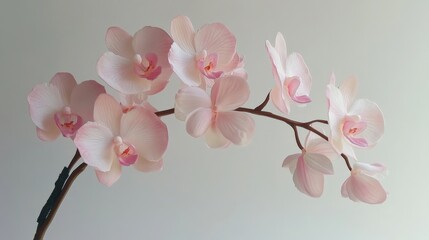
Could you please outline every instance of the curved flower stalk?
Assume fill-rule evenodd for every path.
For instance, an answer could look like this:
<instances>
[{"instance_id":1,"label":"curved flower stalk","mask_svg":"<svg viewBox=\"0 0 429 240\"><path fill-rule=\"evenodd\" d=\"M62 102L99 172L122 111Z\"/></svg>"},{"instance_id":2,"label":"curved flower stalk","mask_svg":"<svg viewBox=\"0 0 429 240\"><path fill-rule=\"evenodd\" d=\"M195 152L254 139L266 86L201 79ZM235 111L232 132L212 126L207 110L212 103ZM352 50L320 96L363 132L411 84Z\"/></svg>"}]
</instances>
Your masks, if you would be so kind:
<instances>
[{"instance_id":1,"label":"curved flower stalk","mask_svg":"<svg viewBox=\"0 0 429 240\"><path fill-rule=\"evenodd\" d=\"M220 23L214 23L203 26L200 30L195 31L193 26L189 18L185 16L178 16L171 21L171 34L174 41L170 50L168 59L174 71L183 82L185 84L189 86L200 86L204 88L208 85L213 85L214 80L228 73L234 72L236 68L241 69L238 71L243 77L242 64L242 59L236 54L236 37L229 31L227 27Z\"/></svg>"},{"instance_id":2,"label":"curved flower stalk","mask_svg":"<svg viewBox=\"0 0 429 240\"><path fill-rule=\"evenodd\" d=\"M357 80L354 78L347 79L338 89L335 85L335 77L332 73L331 82L327 87L329 125L331 130L329 141L338 153L343 153L355 159L356 159L353 147L366 148L374 146L381 137L384 131L384 120L383 115L377 104L366 99L359 99L354 101L357 88Z\"/></svg>"},{"instance_id":3,"label":"curved flower stalk","mask_svg":"<svg viewBox=\"0 0 429 240\"><path fill-rule=\"evenodd\" d=\"M172 70L168 61L168 52L172 43L171 37L163 30L159 28L147 26L136 32L133 37L119 27L111 27L107 30L106 37L106 45L109 51L101 56L97 64L97 71L101 78L113 88L118 91L127 94L135 94L143 92L149 95L155 94L164 89L172 73Z\"/></svg>"},{"instance_id":4,"label":"curved flower stalk","mask_svg":"<svg viewBox=\"0 0 429 240\"><path fill-rule=\"evenodd\" d=\"M93 120L92 114L94 103L99 94L105 93L105 88L94 80L90 80L77 84L73 76L69 73L56 73L49 83L40 84L34 87L27 97L31 119L36 126L38 138L44 141L50 141L54 140L61 134L65 137L73 139L77 131L85 122Z\"/></svg>"},{"instance_id":5,"label":"curved flower stalk","mask_svg":"<svg viewBox=\"0 0 429 240\"><path fill-rule=\"evenodd\" d=\"M293 53L288 56L287 53L286 43L282 34L278 31L276 38L274 48L268 40L266 42L266 49L269 55L271 61L274 78L276 83L270 94L270 98L277 109L286 114L290 113L290 103L294 102L298 104L303 104L311 102L311 98L309 96L311 88L311 76L308 68L304 61L303 57L298 53Z\"/></svg>"},{"instance_id":6,"label":"curved flower stalk","mask_svg":"<svg viewBox=\"0 0 429 240\"><path fill-rule=\"evenodd\" d=\"M341 192L343 197L349 198L354 201L359 201L371 204L379 204L385 201L387 196L387 193L379 182L377 176L381 175L385 171L385 167L381 164L374 164L360 163L361 162L354 164L351 174L342 185Z\"/></svg>"},{"instance_id":7,"label":"curved flower stalk","mask_svg":"<svg viewBox=\"0 0 429 240\"><path fill-rule=\"evenodd\" d=\"M238 145L246 145L251 139L254 132L254 121L247 113L233 111L246 102L249 96L249 88L246 80L237 76L226 76L221 78L217 79L211 90L210 97L205 91L198 87L187 87L179 90L176 96L175 114L178 119L186 121L186 129L189 134L194 137L199 137L204 135L207 145L212 148L226 147L232 143Z\"/></svg>"},{"instance_id":8,"label":"curved flower stalk","mask_svg":"<svg viewBox=\"0 0 429 240\"><path fill-rule=\"evenodd\" d=\"M97 177L101 183L110 186L120 178L122 166L128 166L132 165L138 170L146 172L161 170L163 164L162 157L167 147L168 139L168 135L166 126L152 111L139 107L124 113L119 103L109 95L103 94L96 99L94 110L94 122L88 122L80 128L74 140L75 143L80 152L85 163L95 168Z\"/></svg>"},{"instance_id":9,"label":"curved flower stalk","mask_svg":"<svg viewBox=\"0 0 429 240\"><path fill-rule=\"evenodd\" d=\"M284 161L282 167L288 167L293 176L294 183L298 190L307 195L313 197L319 197L322 195L324 186L324 175L327 174L331 175L334 173L331 161L332 161L339 156L326 141L315 134L311 132L309 132L306 139L304 148L301 154L294 154L287 157Z\"/></svg>"}]
</instances>

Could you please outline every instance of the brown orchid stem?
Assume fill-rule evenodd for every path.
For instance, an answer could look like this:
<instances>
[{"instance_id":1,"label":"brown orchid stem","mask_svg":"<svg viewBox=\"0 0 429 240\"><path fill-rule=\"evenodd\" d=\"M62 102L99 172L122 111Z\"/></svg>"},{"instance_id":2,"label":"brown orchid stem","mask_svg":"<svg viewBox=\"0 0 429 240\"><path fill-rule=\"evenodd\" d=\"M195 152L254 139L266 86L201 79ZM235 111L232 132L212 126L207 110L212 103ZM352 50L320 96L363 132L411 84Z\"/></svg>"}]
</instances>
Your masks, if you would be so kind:
<instances>
[{"instance_id":1,"label":"brown orchid stem","mask_svg":"<svg viewBox=\"0 0 429 240\"><path fill-rule=\"evenodd\" d=\"M83 172L87 165L86 163L81 163L71 174L68 178L61 191L53 206L45 220L39 225L38 225L34 238L34 240L42 240L44 237L45 233L56 214L56 213L65 197L68 191L77 177ZM80 157L80 155L77 150L77 153L70 163L69 166L73 166L77 161Z\"/></svg>"}]
</instances>

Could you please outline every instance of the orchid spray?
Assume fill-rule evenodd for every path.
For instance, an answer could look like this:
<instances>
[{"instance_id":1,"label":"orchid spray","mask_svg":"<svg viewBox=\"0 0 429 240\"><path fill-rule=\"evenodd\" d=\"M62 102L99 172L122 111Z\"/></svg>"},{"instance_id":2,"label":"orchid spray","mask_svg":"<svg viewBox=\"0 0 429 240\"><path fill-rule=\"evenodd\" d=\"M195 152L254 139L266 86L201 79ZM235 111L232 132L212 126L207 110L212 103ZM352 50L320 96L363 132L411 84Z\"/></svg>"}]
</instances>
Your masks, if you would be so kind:
<instances>
[{"instance_id":1,"label":"orchid spray","mask_svg":"<svg viewBox=\"0 0 429 240\"><path fill-rule=\"evenodd\" d=\"M122 167L133 167L139 171L149 172L162 170L168 145L168 128L160 118L171 114L185 123L185 130L191 136L197 138L202 137L209 148L225 148L234 145L247 145L252 139L255 127L252 114L283 122L292 128L299 151L284 158L283 167L289 169L293 176L293 182L299 191L311 197L321 197L324 186L324 176L334 174L332 161L341 157L350 173L341 188L341 195L354 201L376 204L384 202L387 195L377 177L386 169L381 163L360 163L353 149L358 148L364 149L374 146L385 132L383 115L377 104L366 99L355 99L357 94L357 80L353 78L346 80L338 87L333 73L326 88L328 119L299 122L287 117L295 105L305 105L311 102L310 94L312 77L303 57L298 53L288 54L284 37L281 33L277 33L274 46L267 40L265 44L267 53L267 61L271 61L274 86L262 103L254 108L243 107L250 95L249 85L243 59L237 52L235 35L222 23L212 23L195 30L189 18L185 16L178 16L172 20L170 34L159 28L146 26L136 32L133 36L118 27L110 27L106 34L106 44L108 51L101 56L97 64L98 75L122 97L117 99L107 93L104 87L92 79L78 84L71 73L58 73L47 83L35 86L28 96L29 112L36 129L37 136L43 141L53 141L61 135L72 140L77 148L76 153L68 166L64 168L55 184L55 188L37 219L38 225L34 239L42 239L63 199L76 178L88 166L92 167L100 183L109 187L120 179ZM174 72L182 82L175 97L175 107L164 110L156 110L148 100L148 96L160 93L167 85ZM281 113L276 114L263 109L270 101ZM306 140L302 143L299 134L299 128L308 132ZM324 134L323 124L330 133ZM80 159L84 161L74 168Z\"/></svg>"}]
</instances>

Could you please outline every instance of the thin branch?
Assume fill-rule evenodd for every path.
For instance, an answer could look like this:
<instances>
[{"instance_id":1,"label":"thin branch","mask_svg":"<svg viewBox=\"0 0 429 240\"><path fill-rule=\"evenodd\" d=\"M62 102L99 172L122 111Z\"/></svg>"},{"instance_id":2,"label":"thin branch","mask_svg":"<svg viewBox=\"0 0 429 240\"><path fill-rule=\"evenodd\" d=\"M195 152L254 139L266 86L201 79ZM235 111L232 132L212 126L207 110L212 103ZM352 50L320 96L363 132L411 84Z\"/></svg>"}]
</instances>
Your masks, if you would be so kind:
<instances>
[{"instance_id":1,"label":"thin branch","mask_svg":"<svg viewBox=\"0 0 429 240\"><path fill-rule=\"evenodd\" d=\"M325 120L315 119L317 120L313 120L305 123L308 124L316 123L316 122L324 124L328 124L328 122L329 121Z\"/></svg>"},{"instance_id":2,"label":"thin branch","mask_svg":"<svg viewBox=\"0 0 429 240\"><path fill-rule=\"evenodd\" d=\"M159 117L165 116L169 115L174 114L174 108L171 108L166 110L155 112L155 114Z\"/></svg>"},{"instance_id":3,"label":"thin branch","mask_svg":"<svg viewBox=\"0 0 429 240\"><path fill-rule=\"evenodd\" d=\"M72 169L75 164L81 157L80 153L78 149L76 149L76 152L74 156L69 164L67 168L70 170L71 169Z\"/></svg>"},{"instance_id":4,"label":"thin branch","mask_svg":"<svg viewBox=\"0 0 429 240\"><path fill-rule=\"evenodd\" d=\"M257 111L262 111L263 109L267 104L270 98L270 93L268 93L265 99L260 105L253 109Z\"/></svg>"},{"instance_id":5,"label":"thin branch","mask_svg":"<svg viewBox=\"0 0 429 240\"><path fill-rule=\"evenodd\" d=\"M34 240L42 240L45 234L57 211L65 197L68 191L77 177L83 172L87 165L86 163L81 163L71 174L64 186L58 198L45 221L44 221L42 225L38 226L36 233L34 237Z\"/></svg>"}]
</instances>

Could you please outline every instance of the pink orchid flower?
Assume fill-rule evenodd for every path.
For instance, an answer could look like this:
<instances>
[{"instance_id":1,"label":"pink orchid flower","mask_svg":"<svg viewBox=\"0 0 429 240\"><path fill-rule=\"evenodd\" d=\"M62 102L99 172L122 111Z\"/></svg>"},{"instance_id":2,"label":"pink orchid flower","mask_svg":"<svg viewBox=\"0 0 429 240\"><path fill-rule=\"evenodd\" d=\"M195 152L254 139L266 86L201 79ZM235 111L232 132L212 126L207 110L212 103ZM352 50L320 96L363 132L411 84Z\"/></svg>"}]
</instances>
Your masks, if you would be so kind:
<instances>
[{"instance_id":1,"label":"pink orchid flower","mask_svg":"<svg viewBox=\"0 0 429 240\"><path fill-rule=\"evenodd\" d=\"M276 37L275 46L274 48L268 40L266 42L266 49L269 55L272 65L272 70L276 83L275 87L271 90L270 98L274 105L282 112L288 114L290 111L290 102L292 101L299 104L303 104L311 102L311 100L309 96L311 88L311 76L307 66L304 61L303 57L298 53L293 53L288 56L287 53L286 43L283 35L279 32Z\"/></svg>"},{"instance_id":2,"label":"pink orchid flower","mask_svg":"<svg viewBox=\"0 0 429 240\"><path fill-rule=\"evenodd\" d=\"M75 144L79 150L85 163L95 168L96 174L100 182L105 185L110 186L120 178L122 166L128 166L132 165L138 170L146 172L161 170L163 165L162 157L167 147L168 139L167 126L150 110L139 107L124 113L119 103L112 97L106 94L102 94L97 98L94 108L94 122L88 122L79 129L74 140Z\"/></svg>"},{"instance_id":3,"label":"pink orchid flower","mask_svg":"<svg viewBox=\"0 0 429 240\"><path fill-rule=\"evenodd\" d=\"M49 83L39 84L32 89L27 98L29 106L30 116L36 127L38 138L44 141L50 141L54 140L61 134L65 137L74 138L77 131L84 123L93 119L93 111L94 103L99 94L105 93L105 88L94 80L90 80L77 84L73 76L69 73L56 73Z\"/></svg>"},{"instance_id":4,"label":"pink orchid flower","mask_svg":"<svg viewBox=\"0 0 429 240\"><path fill-rule=\"evenodd\" d=\"M228 146L231 143L238 145L244 145L248 143L253 135L254 131L254 121L248 114L241 112L233 111L246 102L249 96L249 88L246 80L240 77L228 75L218 79L212 87L210 97L205 91L198 87L187 87L180 89L176 96L175 114L178 119L186 121L186 129L189 134L194 137L199 137L204 135L207 145L212 148L219 148Z\"/></svg>"},{"instance_id":5,"label":"pink orchid flower","mask_svg":"<svg viewBox=\"0 0 429 240\"><path fill-rule=\"evenodd\" d=\"M163 30L159 28L147 26L136 32L133 37L119 27L111 27L107 30L106 37L106 45L109 51L101 56L97 64L97 70L100 77L114 89L125 94L135 94L143 92L149 95L155 94L164 89L172 73L172 70L168 61L168 54L172 41L171 37Z\"/></svg>"},{"instance_id":6,"label":"pink orchid flower","mask_svg":"<svg viewBox=\"0 0 429 240\"><path fill-rule=\"evenodd\" d=\"M324 174L333 174L333 167L331 161L335 159L338 155L328 142L311 132L307 136L304 148L301 154L294 154L287 157L284 161L282 167L288 167L293 176L293 180L295 185L298 190L307 195L313 197L320 197L323 192L324 184Z\"/></svg>"},{"instance_id":7,"label":"pink orchid flower","mask_svg":"<svg viewBox=\"0 0 429 240\"><path fill-rule=\"evenodd\" d=\"M327 87L327 94L329 109L329 125L331 130L330 137L330 142L334 148L339 153L343 153L355 159L356 159L353 147L366 148L374 146L381 137L384 131L384 120L383 115L377 104L366 99L359 99L354 101L357 89L357 80L354 78L347 79L338 89L335 85L335 77L332 73L331 82Z\"/></svg>"},{"instance_id":8,"label":"pink orchid flower","mask_svg":"<svg viewBox=\"0 0 429 240\"><path fill-rule=\"evenodd\" d=\"M229 31L227 27L220 23L207 24L197 31L195 31L189 18L185 16L179 16L172 20L171 27L171 34L174 41L171 47L169 55L169 61L174 71L183 82L185 84L189 86L202 86L204 89L207 84L213 83L213 80L219 78L225 73L231 72L242 64L242 59L236 53L236 37Z\"/></svg>"},{"instance_id":9,"label":"pink orchid flower","mask_svg":"<svg viewBox=\"0 0 429 240\"><path fill-rule=\"evenodd\" d=\"M380 164L372 164L357 162L359 163L354 164L353 168L351 172L351 176L346 179L342 186L341 191L343 197L349 198L354 201L359 201L371 204L379 204L385 201L387 197L387 193L379 182L376 177L381 174L385 171L385 167Z\"/></svg>"}]
</instances>

